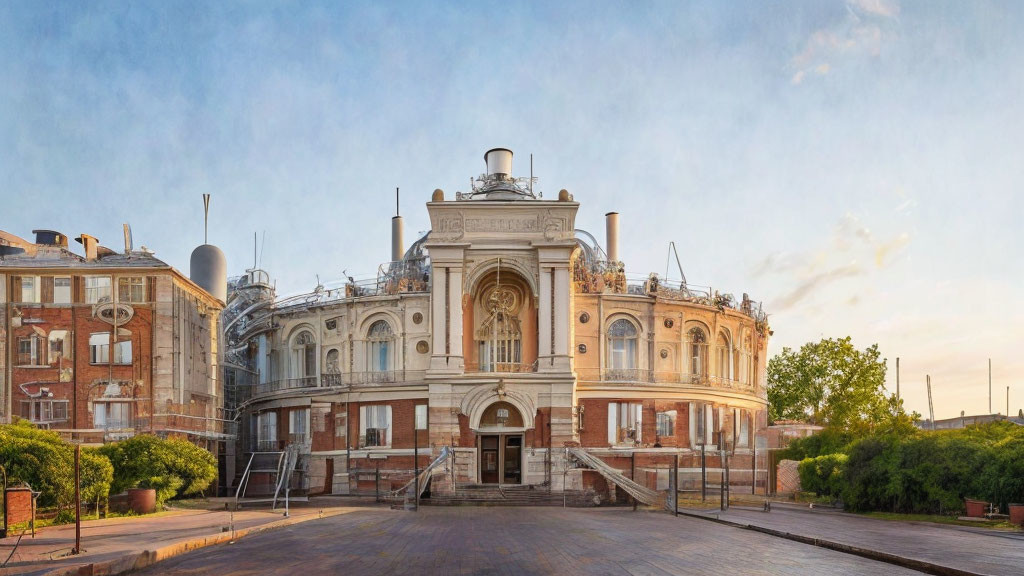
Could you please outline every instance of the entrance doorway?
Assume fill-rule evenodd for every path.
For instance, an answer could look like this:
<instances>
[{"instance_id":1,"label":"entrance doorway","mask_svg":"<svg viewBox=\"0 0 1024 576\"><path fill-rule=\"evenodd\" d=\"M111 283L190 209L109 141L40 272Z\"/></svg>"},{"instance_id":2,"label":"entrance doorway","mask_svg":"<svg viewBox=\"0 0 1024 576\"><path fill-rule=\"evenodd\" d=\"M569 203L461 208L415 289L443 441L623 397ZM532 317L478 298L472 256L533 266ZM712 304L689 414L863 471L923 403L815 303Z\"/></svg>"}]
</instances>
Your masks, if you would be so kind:
<instances>
[{"instance_id":1,"label":"entrance doorway","mask_svg":"<svg viewBox=\"0 0 1024 576\"><path fill-rule=\"evenodd\" d=\"M480 468L480 482L487 484L522 484L522 456L523 434L494 434L479 436Z\"/></svg>"}]
</instances>

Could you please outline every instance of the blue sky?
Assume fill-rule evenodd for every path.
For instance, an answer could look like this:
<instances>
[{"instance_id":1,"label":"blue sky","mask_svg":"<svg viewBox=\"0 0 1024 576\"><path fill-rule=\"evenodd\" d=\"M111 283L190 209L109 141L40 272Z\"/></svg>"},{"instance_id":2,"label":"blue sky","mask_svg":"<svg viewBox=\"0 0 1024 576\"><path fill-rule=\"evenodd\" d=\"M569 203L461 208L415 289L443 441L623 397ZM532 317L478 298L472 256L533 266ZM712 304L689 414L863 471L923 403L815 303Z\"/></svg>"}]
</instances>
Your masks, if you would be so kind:
<instances>
[{"instance_id":1,"label":"blue sky","mask_svg":"<svg viewBox=\"0 0 1024 576\"><path fill-rule=\"evenodd\" d=\"M0 228L27 238L38 227L93 235L118 248L121 222L131 223L136 241L183 271L202 236L202 193L212 193L210 241L225 249L232 275L252 265L254 231L266 237L261 264L278 279L279 293L295 293L348 274L370 276L387 257L394 188L400 186L408 239L429 227L423 204L435 187L453 195L484 169L482 153L495 145L514 149L516 171L525 176L530 152L545 197L567 187L582 204L577 224L602 238L604 212L622 213L621 255L632 275L665 271L668 241L676 241L688 280L766 301L774 332L772 352L822 337L852 335L860 348L877 342L891 365L901 356L903 393L909 407L927 415L924 374L932 374L937 417L987 412L986 358L994 359L994 410L1005 410L1005 386L1011 386L1011 412L1024 405L1024 297L1024 235L1017 220L1024 211L1024 71L1024 4L958 3L851 0L765 3L281 3L84 3L4 2L0 10Z\"/></svg>"}]
</instances>

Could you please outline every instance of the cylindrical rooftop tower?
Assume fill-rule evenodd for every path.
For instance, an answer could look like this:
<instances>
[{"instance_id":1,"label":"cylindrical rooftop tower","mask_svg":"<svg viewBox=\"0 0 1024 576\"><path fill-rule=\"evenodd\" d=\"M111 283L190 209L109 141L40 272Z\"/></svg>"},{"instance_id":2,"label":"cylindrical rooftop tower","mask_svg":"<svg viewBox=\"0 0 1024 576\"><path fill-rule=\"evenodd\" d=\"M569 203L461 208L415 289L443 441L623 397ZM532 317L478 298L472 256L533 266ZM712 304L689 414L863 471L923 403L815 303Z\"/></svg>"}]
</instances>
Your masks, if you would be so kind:
<instances>
[{"instance_id":1,"label":"cylindrical rooftop tower","mask_svg":"<svg viewBox=\"0 0 1024 576\"><path fill-rule=\"evenodd\" d=\"M486 152L484 157L487 168L487 174L491 176L498 176L504 179L510 177L512 172L512 165L513 151L503 148L495 148Z\"/></svg>"},{"instance_id":2,"label":"cylindrical rooftop tower","mask_svg":"<svg viewBox=\"0 0 1024 576\"><path fill-rule=\"evenodd\" d=\"M190 261L190 279L223 303L227 301L227 280L226 259L224 254L218 247L208 244L199 245L192 253Z\"/></svg>"}]
</instances>

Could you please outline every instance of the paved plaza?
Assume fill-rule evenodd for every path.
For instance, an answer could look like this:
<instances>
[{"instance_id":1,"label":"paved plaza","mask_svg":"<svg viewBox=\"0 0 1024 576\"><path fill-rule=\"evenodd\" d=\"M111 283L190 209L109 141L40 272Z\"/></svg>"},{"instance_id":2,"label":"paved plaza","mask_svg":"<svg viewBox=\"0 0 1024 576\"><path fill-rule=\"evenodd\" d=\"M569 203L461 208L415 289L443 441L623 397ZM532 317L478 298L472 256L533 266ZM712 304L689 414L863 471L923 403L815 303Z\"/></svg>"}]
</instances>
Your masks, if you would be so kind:
<instances>
[{"instance_id":1,"label":"paved plaza","mask_svg":"<svg viewBox=\"0 0 1024 576\"><path fill-rule=\"evenodd\" d=\"M216 574L496 574L600 574L619 575L711 574L789 575L854 574L902 575L916 572L850 555L703 520L621 508L607 509L425 507L419 513L368 508L247 537L232 544L213 546L165 561L138 573L173 575Z\"/></svg>"}]
</instances>

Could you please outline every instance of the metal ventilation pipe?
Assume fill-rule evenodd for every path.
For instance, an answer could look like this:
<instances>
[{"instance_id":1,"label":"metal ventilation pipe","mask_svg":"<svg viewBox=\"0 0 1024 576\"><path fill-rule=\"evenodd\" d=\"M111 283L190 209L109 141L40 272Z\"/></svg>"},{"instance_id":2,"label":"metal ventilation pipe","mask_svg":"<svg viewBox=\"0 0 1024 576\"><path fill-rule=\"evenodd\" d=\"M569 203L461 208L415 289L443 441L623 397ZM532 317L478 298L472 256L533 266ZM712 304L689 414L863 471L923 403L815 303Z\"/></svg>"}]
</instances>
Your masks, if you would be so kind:
<instances>
[{"instance_id":1,"label":"metal ventilation pipe","mask_svg":"<svg viewBox=\"0 0 1024 576\"><path fill-rule=\"evenodd\" d=\"M392 218L392 242L391 261L401 261L404 255L403 228L403 218L400 216L396 216Z\"/></svg>"},{"instance_id":2,"label":"metal ventilation pipe","mask_svg":"<svg viewBox=\"0 0 1024 576\"><path fill-rule=\"evenodd\" d=\"M610 212L606 214L606 252L609 261L615 262L619 261L618 247L619 225L619 214L616 212Z\"/></svg>"}]
</instances>

